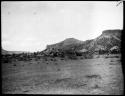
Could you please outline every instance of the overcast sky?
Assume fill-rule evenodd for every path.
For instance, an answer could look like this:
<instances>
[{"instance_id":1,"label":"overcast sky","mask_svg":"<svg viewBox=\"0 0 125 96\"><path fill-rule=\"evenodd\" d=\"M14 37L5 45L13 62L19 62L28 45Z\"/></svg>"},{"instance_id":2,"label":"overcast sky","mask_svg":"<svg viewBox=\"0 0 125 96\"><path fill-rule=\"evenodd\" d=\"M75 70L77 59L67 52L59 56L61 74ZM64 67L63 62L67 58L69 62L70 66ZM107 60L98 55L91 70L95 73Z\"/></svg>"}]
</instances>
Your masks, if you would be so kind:
<instances>
[{"instance_id":1,"label":"overcast sky","mask_svg":"<svg viewBox=\"0 0 125 96\"><path fill-rule=\"evenodd\" d=\"M33 1L19 1L13 1L9 2L2 2L2 18L2 45L3 49L13 51L39 51L45 49L47 44L53 44L62 41L67 38L74 38L85 41L83 40L91 39L95 38L101 34L103 30L112 29L123 29L123 5L122 3L117 6L116 6L118 2L108 2L100 1L102 2L78 1L40 1L35 2Z\"/></svg>"}]
</instances>

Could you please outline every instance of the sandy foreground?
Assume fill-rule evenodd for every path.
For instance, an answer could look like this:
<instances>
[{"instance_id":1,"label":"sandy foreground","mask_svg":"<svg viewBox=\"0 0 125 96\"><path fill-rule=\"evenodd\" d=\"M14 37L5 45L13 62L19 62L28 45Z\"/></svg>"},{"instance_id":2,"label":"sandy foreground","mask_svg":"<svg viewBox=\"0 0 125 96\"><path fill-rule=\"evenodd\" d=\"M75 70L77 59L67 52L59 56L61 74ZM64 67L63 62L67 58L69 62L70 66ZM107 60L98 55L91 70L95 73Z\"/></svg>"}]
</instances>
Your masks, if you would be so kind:
<instances>
[{"instance_id":1,"label":"sandy foreground","mask_svg":"<svg viewBox=\"0 0 125 96\"><path fill-rule=\"evenodd\" d=\"M2 93L5 94L89 94L96 95L94 94L111 95L118 95L123 94L124 89L123 86L123 76L122 67L120 59L121 59L120 55L110 55L106 56L98 56L92 59L86 59L70 60L58 58L50 58L46 61L41 58L40 60L34 61L36 60L26 61L18 61L10 63L3 63L2 66Z\"/></svg>"}]
</instances>

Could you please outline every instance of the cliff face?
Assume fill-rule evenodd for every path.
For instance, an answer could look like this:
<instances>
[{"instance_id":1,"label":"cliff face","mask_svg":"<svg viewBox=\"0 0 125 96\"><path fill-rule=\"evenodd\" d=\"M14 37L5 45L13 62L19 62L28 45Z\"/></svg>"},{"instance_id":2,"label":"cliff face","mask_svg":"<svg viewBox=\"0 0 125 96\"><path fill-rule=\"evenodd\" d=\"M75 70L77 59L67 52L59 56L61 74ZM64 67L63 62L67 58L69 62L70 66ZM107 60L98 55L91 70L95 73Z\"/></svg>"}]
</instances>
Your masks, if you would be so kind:
<instances>
[{"instance_id":1,"label":"cliff face","mask_svg":"<svg viewBox=\"0 0 125 96\"><path fill-rule=\"evenodd\" d=\"M121 37L121 34L122 30L117 30L119 29L115 30L106 30L102 32L102 35L112 35L113 37L113 35L119 38Z\"/></svg>"},{"instance_id":2,"label":"cliff face","mask_svg":"<svg viewBox=\"0 0 125 96\"><path fill-rule=\"evenodd\" d=\"M119 46L120 48L121 44L121 32L123 31L119 30L107 30L103 31L101 35L98 37L94 39L92 43L93 43L93 47L92 45L90 49L94 49L99 47L97 46L102 46L103 47L107 50L108 50L112 47L115 46Z\"/></svg>"},{"instance_id":3,"label":"cliff face","mask_svg":"<svg viewBox=\"0 0 125 96\"><path fill-rule=\"evenodd\" d=\"M84 41L78 40L74 38L68 38L61 42L55 44L49 45L47 46L46 51L46 52L57 51L57 50L60 51L58 50L64 51L68 50L72 51L71 50L75 51L79 51L80 50L85 49L89 51L93 51L101 49L109 50L114 46L122 47L121 46L121 34L122 30L106 30L104 31L103 31L101 35L94 39Z\"/></svg>"}]
</instances>

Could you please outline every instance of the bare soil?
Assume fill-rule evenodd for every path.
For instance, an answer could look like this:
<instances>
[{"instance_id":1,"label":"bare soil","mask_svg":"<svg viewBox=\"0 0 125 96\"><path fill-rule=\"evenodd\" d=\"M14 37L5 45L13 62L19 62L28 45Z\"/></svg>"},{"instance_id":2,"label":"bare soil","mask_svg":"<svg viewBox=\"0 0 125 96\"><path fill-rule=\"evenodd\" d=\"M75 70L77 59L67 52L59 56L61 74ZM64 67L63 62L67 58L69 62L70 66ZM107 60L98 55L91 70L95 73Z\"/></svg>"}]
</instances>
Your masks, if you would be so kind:
<instances>
[{"instance_id":1,"label":"bare soil","mask_svg":"<svg viewBox=\"0 0 125 96\"><path fill-rule=\"evenodd\" d=\"M93 95L97 94L108 95L119 95L123 94L124 89L123 86L123 75L121 61L120 62L121 57L119 54L115 55L102 55L96 56L92 59L87 59L67 60L59 58L47 58L47 60L42 59L35 61L36 60L26 61L17 61L10 63L3 63L2 66L2 93L5 94L89 94Z\"/></svg>"}]
</instances>

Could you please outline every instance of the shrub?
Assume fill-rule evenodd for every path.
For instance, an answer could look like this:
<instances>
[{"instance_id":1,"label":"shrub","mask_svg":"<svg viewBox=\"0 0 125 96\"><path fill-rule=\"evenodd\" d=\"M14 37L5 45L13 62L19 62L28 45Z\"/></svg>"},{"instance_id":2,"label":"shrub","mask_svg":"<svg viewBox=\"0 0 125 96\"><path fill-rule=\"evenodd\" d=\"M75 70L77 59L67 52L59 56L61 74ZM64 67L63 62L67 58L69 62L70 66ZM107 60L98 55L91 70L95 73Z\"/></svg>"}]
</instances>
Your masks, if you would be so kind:
<instances>
[{"instance_id":1,"label":"shrub","mask_svg":"<svg viewBox=\"0 0 125 96\"><path fill-rule=\"evenodd\" d=\"M56 61L56 59L53 59L53 61Z\"/></svg>"},{"instance_id":2,"label":"shrub","mask_svg":"<svg viewBox=\"0 0 125 96\"><path fill-rule=\"evenodd\" d=\"M53 61L55 60L51 59L49 60Z\"/></svg>"},{"instance_id":3,"label":"shrub","mask_svg":"<svg viewBox=\"0 0 125 96\"><path fill-rule=\"evenodd\" d=\"M3 59L2 62L5 63L11 63L12 62L11 59Z\"/></svg>"},{"instance_id":4,"label":"shrub","mask_svg":"<svg viewBox=\"0 0 125 96\"><path fill-rule=\"evenodd\" d=\"M12 65L15 66L16 66L16 64Z\"/></svg>"},{"instance_id":5,"label":"shrub","mask_svg":"<svg viewBox=\"0 0 125 96\"><path fill-rule=\"evenodd\" d=\"M89 74L91 75L86 75L85 77L90 79L94 78L98 78L101 79L101 76L99 75L93 74Z\"/></svg>"},{"instance_id":6,"label":"shrub","mask_svg":"<svg viewBox=\"0 0 125 96\"><path fill-rule=\"evenodd\" d=\"M115 58L119 58L119 56L114 56Z\"/></svg>"},{"instance_id":7,"label":"shrub","mask_svg":"<svg viewBox=\"0 0 125 96\"><path fill-rule=\"evenodd\" d=\"M82 56L83 54L84 53L76 52L76 56Z\"/></svg>"},{"instance_id":8,"label":"shrub","mask_svg":"<svg viewBox=\"0 0 125 96\"><path fill-rule=\"evenodd\" d=\"M57 69L57 71L60 71L62 69Z\"/></svg>"},{"instance_id":9,"label":"shrub","mask_svg":"<svg viewBox=\"0 0 125 96\"><path fill-rule=\"evenodd\" d=\"M64 60L64 58L61 58L61 60Z\"/></svg>"},{"instance_id":10,"label":"shrub","mask_svg":"<svg viewBox=\"0 0 125 96\"><path fill-rule=\"evenodd\" d=\"M80 59L85 59L82 57L80 57Z\"/></svg>"},{"instance_id":11,"label":"shrub","mask_svg":"<svg viewBox=\"0 0 125 96\"><path fill-rule=\"evenodd\" d=\"M109 56L105 56L105 58L111 58Z\"/></svg>"},{"instance_id":12,"label":"shrub","mask_svg":"<svg viewBox=\"0 0 125 96\"><path fill-rule=\"evenodd\" d=\"M43 58L43 60L47 61L47 58Z\"/></svg>"},{"instance_id":13,"label":"shrub","mask_svg":"<svg viewBox=\"0 0 125 96\"><path fill-rule=\"evenodd\" d=\"M63 58L65 57L65 54L63 53L59 55L62 59Z\"/></svg>"},{"instance_id":14,"label":"shrub","mask_svg":"<svg viewBox=\"0 0 125 96\"><path fill-rule=\"evenodd\" d=\"M77 56L72 55L68 55L68 58L74 60L78 59L77 58Z\"/></svg>"}]
</instances>

